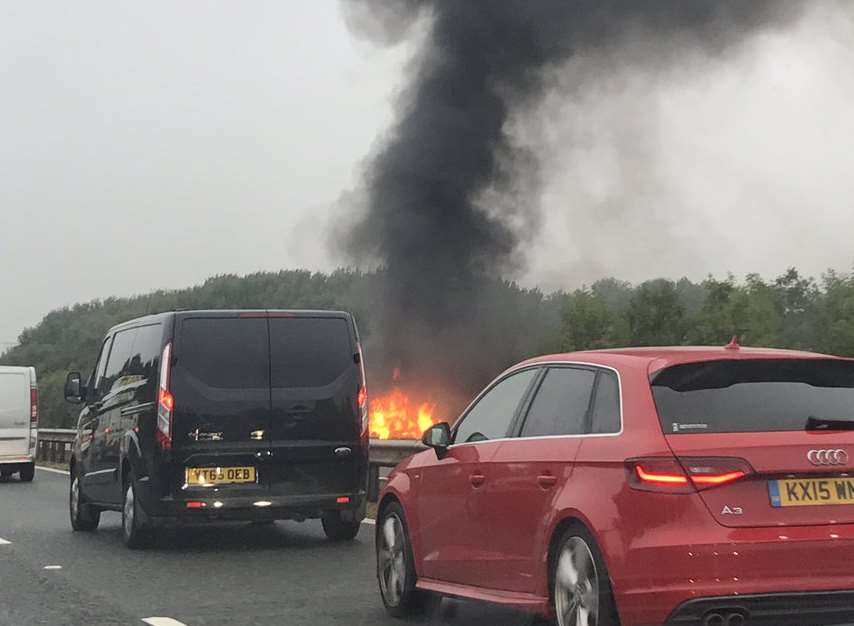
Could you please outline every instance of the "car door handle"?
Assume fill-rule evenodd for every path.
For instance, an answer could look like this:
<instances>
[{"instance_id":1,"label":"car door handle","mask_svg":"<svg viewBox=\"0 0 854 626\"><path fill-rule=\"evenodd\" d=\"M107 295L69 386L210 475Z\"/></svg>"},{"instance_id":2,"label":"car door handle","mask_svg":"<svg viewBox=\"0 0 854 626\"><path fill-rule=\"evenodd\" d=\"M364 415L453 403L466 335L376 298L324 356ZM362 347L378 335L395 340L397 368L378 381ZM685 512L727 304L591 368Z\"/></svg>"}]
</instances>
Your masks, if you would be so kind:
<instances>
[{"instance_id":1,"label":"car door handle","mask_svg":"<svg viewBox=\"0 0 854 626\"><path fill-rule=\"evenodd\" d=\"M470 475L469 479L473 487L477 488L482 486L485 482L485 475L478 473Z\"/></svg>"},{"instance_id":2,"label":"car door handle","mask_svg":"<svg viewBox=\"0 0 854 626\"><path fill-rule=\"evenodd\" d=\"M551 474L545 474L537 476L537 482L543 489L547 489L552 487L556 485L557 481L557 477Z\"/></svg>"}]
</instances>

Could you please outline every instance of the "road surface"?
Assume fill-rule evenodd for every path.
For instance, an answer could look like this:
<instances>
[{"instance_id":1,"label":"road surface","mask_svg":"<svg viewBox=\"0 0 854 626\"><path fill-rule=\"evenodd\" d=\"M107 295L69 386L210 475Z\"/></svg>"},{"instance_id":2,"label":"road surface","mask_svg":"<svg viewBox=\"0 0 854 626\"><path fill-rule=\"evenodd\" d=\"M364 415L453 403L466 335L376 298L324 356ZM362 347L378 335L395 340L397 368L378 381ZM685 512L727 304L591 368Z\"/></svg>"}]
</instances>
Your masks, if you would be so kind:
<instances>
[{"instance_id":1,"label":"road surface","mask_svg":"<svg viewBox=\"0 0 854 626\"><path fill-rule=\"evenodd\" d=\"M72 533L67 516L67 475L39 468L34 483L21 483L15 478L0 483L0 626L184 626L405 626L410 623L452 626L531 626L531 617L475 603L444 600L422 618L405 623L385 615L374 578L373 526L365 524L356 542L332 545L325 538L318 522L281 522L264 528L240 524L181 531L145 551L128 551L121 543L119 513L104 513L97 533Z\"/></svg>"}]
</instances>

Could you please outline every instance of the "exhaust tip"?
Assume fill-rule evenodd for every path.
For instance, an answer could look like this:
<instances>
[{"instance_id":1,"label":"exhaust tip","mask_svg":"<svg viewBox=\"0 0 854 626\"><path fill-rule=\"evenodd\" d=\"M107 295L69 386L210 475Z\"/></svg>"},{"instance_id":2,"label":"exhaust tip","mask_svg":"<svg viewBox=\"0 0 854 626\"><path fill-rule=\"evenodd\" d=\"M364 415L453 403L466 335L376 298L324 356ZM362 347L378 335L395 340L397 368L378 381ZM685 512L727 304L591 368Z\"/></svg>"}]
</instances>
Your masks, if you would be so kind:
<instances>
[{"instance_id":1,"label":"exhaust tip","mask_svg":"<svg viewBox=\"0 0 854 626\"><path fill-rule=\"evenodd\" d=\"M746 618L742 614L738 613L733 613L727 618L726 622L726 626L744 626L746 622Z\"/></svg>"},{"instance_id":2,"label":"exhaust tip","mask_svg":"<svg viewBox=\"0 0 854 626\"><path fill-rule=\"evenodd\" d=\"M725 618L722 614L718 613L711 613L706 615L703 621L703 626L726 626Z\"/></svg>"}]
</instances>

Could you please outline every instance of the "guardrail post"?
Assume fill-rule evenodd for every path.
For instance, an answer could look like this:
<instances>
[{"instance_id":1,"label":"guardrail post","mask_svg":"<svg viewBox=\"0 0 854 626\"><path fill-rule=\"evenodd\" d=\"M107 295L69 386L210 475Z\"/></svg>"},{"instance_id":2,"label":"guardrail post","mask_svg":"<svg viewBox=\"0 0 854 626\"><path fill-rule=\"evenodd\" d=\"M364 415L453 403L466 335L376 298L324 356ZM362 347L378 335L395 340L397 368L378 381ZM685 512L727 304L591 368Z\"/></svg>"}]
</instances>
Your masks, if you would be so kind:
<instances>
[{"instance_id":1,"label":"guardrail post","mask_svg":"<svg viewBox=\"0 0 854 626\"><path fill-rule=\"evenodd\" d=\"M379 466L372 463L369 467L368 488L368 501L374 503L378 501L379 493Z\"/></svg>"}]
</instances>

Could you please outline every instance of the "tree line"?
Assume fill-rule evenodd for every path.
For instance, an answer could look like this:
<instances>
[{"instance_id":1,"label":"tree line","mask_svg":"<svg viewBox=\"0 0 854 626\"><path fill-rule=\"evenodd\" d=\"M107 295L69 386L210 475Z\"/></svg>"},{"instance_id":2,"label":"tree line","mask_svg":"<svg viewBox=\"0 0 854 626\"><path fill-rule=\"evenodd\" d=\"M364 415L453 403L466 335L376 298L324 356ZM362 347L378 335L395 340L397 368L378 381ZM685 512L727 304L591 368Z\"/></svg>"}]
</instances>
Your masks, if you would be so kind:
<instances>
[{"instance_id":1,"label":"tree line","mask_svg":"<svg viewBox=\"0 0 854 626\"><path fill-rule=\"evenodd\" d=\"M741 281L730 275L723 279L711 277L703 281L655 279L635 285L611 277L570 292L545 293L537 289L525 289L513 282L496 280L483 285L480 299L488 304L477 319L489 341L504 342L495 371L532 354L624 346L669 345L722 345L736 334L742 344L807 349L854 357L854 275L829 271L817 281L791 269L770 282L752 273ZM376 307L381 298L385 273L343 269L328 273L299 270L216 276L192 288L87 302L49 312L37 325L22 332L16 345L0 356L0 364L36 366L41 395L42 423L44 427L71 427L77 408L66 405L61 396L66 372L74 370L89 374L106 331L114 324L146 314L179 309L254 308L346 309L356 314L371 367L371 339L378 334Z\"/></svg>"}]
</instances>

